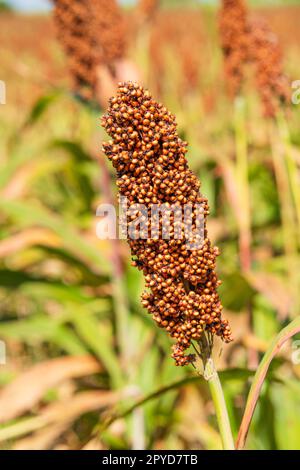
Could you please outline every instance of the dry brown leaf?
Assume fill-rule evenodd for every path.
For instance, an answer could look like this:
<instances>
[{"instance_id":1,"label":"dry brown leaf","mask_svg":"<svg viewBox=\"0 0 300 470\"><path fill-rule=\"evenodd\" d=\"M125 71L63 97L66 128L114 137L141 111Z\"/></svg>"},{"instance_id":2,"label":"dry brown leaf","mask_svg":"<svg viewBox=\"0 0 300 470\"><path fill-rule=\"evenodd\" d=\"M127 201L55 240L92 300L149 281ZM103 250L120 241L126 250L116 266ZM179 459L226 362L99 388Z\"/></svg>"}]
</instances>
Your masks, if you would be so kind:
<instances>
[{"instance_id":1,"label":"dry brown leaf","mask_svg":"<svg viewBox=\"0 0 300 470\"><path fill-rule=\"evenodd\" d=\"M57 402L50 405L40 415L50 422L59 422L72 421L78 416L90 411L113 405L120 398L120 394L116 392L106 391L100 390L102 391L92 391L82 392L75 395L71 399L61 402Z\"/></svg>"},{"instance_id":2,"label":"dry brown leaf","mask_svg":"<svg viewBox=\"0 0 300 470\"><path fill-rule=\"evenodd\" d=\"M88 356L82 356L78 357L64 357L44 362L34 366L20 375L11 383L6 386L0 393L0 422L5 422L18 416L30 409L40 401L47 390L52 387L67 379L89 375L100 371L101 367L97 361L92 357Z\"/></svg>"}]
</instances>

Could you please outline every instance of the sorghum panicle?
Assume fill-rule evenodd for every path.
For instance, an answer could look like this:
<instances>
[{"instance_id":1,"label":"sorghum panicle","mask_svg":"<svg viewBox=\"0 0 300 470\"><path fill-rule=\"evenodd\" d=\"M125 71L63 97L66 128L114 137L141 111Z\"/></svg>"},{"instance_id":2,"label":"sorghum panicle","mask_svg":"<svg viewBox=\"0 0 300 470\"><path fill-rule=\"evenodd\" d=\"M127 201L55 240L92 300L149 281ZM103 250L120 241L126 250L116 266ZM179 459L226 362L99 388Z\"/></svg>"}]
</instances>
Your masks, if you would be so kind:
<instances>
[{"instance_id":1,"label":"sorghum panicle","mask_svg":"<svg viewBox=\"0 0 300 470\"><path fill-rule=\"evenodd\" d=\"M282 55L280 46L277 37L269 28L266 22L262 20L253 20L250 24L251 32L250 30L251 39L249 46L249 56L256 69L256 80L257 86L264 108L265 115L269 117L274 117L280 103L282 104L287 103L289 94L289 86L287 77L283 73Z\"/></svg>"},{"instance_id":2,"label":"sorghum panicle","mask_svg":"<svg viewBox=\"0 0 300 470\"><path fill-rule=\"evenodd\" d=\"M222 318L222 307L217 291L219 283L215 270L218 249L212 246L207 234L206 221L209 210L207 199L200 193L200 183L189 168L186 157L187 144L178 137L176 119L163 105L156 102L146 90L134 83L129 82L119 84L116 97L111 98L107 115L103 117L102 124L113 140L103 144L103 150L117 171L119 194L128 198L128 208L127 215L131 213L130 209L137 203L146 205L148 214L146 239L128 237L133 259L133 264L143 271L148 291L143 294L142 302L158 325L163 328L176 340L172 356L178 365L186 365L194 360L194 356L185 353L193 340L198 341L205 331L218 335L226 342L232 341L230 328L227 321ZM180 240L175 235L175 219L172 217L170 239L163 239L158 232L154 235L150 232L151 218L151 208L153 204L182 207L190 206L190 220L195 230L195 205L199 204L203 208L204 226L204 240L199 248L188 249L185 229L181 221L180 226L183 236Z\"/></svg>"},{"instance_id":3,"label":"sorghum panicle","mask_svg":"<svg viewBox=\"0 0 300 470\"><path fill-rule=\"evenodd\" d=\"M116 0L90 0L91 22L90 24L91 34L94 40L96 59L97 63L106 64L111 70L114 75L115 72L115 63L125 57L127 46L127 32L125 20L121 10Z\"/></svg>"},{"instance_id":4,"label":"sorghum panicle","mask_svg":"<svg viewBox=\"0 0 300 470\"><path fill-rule=\"evenodd\" d=\"M261 97L265 115L270 117L274 117L278 109L278 105L286 103L288 99L288 82L286 77L283 72L281 52L277 38L272 32L264 21L255 19L250 17L244 0L223 0L220 17L220 32L222 45L225 58L225 71L231 96L236 96L241 90L244 78L244 68L247 63L253 65L255 69L256 83L258 91Z\"/></svg>"},{"instance_id":5,"label":"sorghum panicle","mask_svg":"<svg viewBox=\"0 0 300 470\"><path fill-rule=\"evenodd\" d=\"M249 36L247 20L247 9L244 0L223 0L220 15L219 23L222 46L225 57L225 74L227 81L230 95L233 97L239 93L241 89L244 77L244 64L248 58L248 44Z\"/></svg>"},{"instance_id":6,"label":"sorghum panicle","mask_svg":"<svg viewBox=\"0 0 300 470\"><path fill-rule=\"evenodd\" d=\"M100 64L109 67L111 73L114 73L115 63L125 55L126 47L126 33L124 20L122 16L121 11L115 0L54 0L55 6L54 13L54 17L58 32L58 36L64 48L68 58L70 71L73 82L74 91L89 99L96 96L98 83L97 68Z\"/></svg>"},{"instance_id":7,"label":"sorghum panicle","mask_svg":"<svg viewBox=\"0 0 300 470\"><path fill-rule=\"evenodd\" d=\"M54 0L55 5L54 12L54 18L58 33L58 37L63 46L68 59L69 68L72 81L72 89L87 98L91 98L92 91L96 86L96 78L93 51L93 41L88 26L90 22L90 11L88 6L89 0Z\"/></svg>"}]
</instances>

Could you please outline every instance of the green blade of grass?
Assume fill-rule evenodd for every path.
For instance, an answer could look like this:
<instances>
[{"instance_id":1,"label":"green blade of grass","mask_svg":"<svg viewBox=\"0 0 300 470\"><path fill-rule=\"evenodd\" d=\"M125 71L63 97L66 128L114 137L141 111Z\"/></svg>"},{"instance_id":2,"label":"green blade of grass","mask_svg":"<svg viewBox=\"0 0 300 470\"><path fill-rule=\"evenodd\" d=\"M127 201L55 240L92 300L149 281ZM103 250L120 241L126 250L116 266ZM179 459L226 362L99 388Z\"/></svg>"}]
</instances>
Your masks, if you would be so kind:
<instances>
[{"instance_id":1,"label":"green blade of grass","mask_svg":"<svg viewBox=\"0 0 300 470\"><path fill-rule=\"evenodd\" d=\"M237 449L242 449L245 445L247 436L253 415L259 398L260 392L267 374L270 365L273 359L286 341L296 334L300 332L300 317L298 317L280 332L272 342L264 356L257 370L249 393L245 410L238 436L237 443Z\"/></svg>"}]
</instances>

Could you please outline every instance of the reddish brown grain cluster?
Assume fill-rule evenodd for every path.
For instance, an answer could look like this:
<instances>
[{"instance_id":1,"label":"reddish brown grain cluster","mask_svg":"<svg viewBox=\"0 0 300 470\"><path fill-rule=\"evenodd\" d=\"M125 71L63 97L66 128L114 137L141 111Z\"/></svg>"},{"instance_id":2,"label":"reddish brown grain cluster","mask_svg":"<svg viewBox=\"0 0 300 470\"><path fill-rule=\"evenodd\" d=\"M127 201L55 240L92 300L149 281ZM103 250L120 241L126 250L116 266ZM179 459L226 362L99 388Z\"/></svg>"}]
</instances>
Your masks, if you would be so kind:
<instances>
[{"instance_id":1,"label":"reddish brown grain cluster","mask_svg":"<svg viewBox=\"0 0 300 470\"><path fill-rule=\"evenodd\" d=\"M87 98L91 97L92 90L96 88L96 77L94 63L93 48L92 39L88 28L90 17L90 12L88 6L88 0L54 0L55 5L54 14L54 19L57 27L58 37L63 46L67 56L70 73L72 80L72 87L74 90Z\"/></svg>"},{"instance_id":2,"label":"reddish brown grain cluster","mask_svg":"<svg viewBox=\"0 0 300 470\"><path fill-rule=\"evenodd\" d=\"M73 83L73 89L84 97L89 99L95 96L97 88L97 68L101 63L108 66L113 73L115 62L125 55L126 46L124 21L121 14L120 9L115 0L54 0L55 5L54 16L58 32L58 36L65 50L69 63L69 67Z\"/></svg>"},{"instance_id":3,"label":"reddish brown grain cluster","mask_svg":"<svg viewBox=\"0 0 300 470\"><path fill-rule=\"evenodd\" d=\"M283 70L280 46L276 37L270 30L265 22L251 18L248 13L244 0L223 0L220 17L220 30L222 45L225 57L225 74L227 78L229 88L231 96L236 96L240 91L243 83L244 75L244 70L246 63L251 64L255 67L255 71L257 88L261 97L265 115L271 117L275 115L278 108L278 104L287 102L288 96L288 82Z\"/></svg>"},{"instance_id":4,"label":"reddish brown grain cluster","mask_svg":"<svg viewBox=\"0 0 300 470\"><path fill-rule=\"evenodd\" d=\"M256 68L256 80L257 86L265 111L265 115L271 117L275 116L279 104L287 103L289 94L289 86L287 77L284 75L283 70L281 49L277 37L269 28L266 22L259 20L253 20L250 25L251 27L251 41L249 45L249 55Z\"/></svg>"},{"instance_id":5,"label":"reddish brown grain cluster","mask_svg":"<svg viewBox=\"0 0 300 470\"><path fill-rule=\"evenodd\" d=\"M231 341L231 332L227 321L221 318L222 307L217 291L219 283L215 270L218 249L212 246L207 236L206 219L209 212L207 199L201 195L199 182L188 166L185 154L187 144L178 137L175 117L164 107L152 99L150 93L131 81L119 85L116 97L110 100L109 112L103 119L102 124L112 138L108 143L104 143L103 150L116 169L118 177L117 184L121 195L127 197L130 215L132 220L131 208L137 203L146 205L148 214L146 239L127 238L134 258L133 264L143 271L148 291L143 294L142 302L159 326L164 329L177 341L173 348L173 357L178 365L185 365L194 360L194 356L185 353L193 340L198 341L204 331L221 336L226 343ZM183 238L179 239L175 236L175 215L171 224L170 239L163 239L160 231L150 235L151 211L153 204L172 206L182 209L189 205L191 227L195 230L196 204L201 205L203 212L204 227L202 245L190 250L187 243L187 232L181 221L180 228Z\"/></svg>"},{"instance_id":6,"label":"reddish brown grain cluster","mask_svg":"<svg viewBox=\"0 0 300 470\"><path fill-rule=\"evenodd\" d=\"M127 30L125 20L120 8L116 0L90 0L91 21L90 28L92 37L93 37L97 63L106 64L111 70L114 75L115 73L115 64L125 56L127 48Z\"/></svg>"},{"instance_id":7,"label":"reddish brown grain cluster","mask_svg":"<svg viewBox=\"0 0 300 470\"><path fill-rule=\"evenodd\" d=\"M234 96L238 94L242 86L244 75L244 64L248 56L248 42L249 36L247 20L247 10L244 0L223 0L220 16L220 31L223 49L225 57L225 73L229 89L230 95Z\"/></svg>"}]
</instances>

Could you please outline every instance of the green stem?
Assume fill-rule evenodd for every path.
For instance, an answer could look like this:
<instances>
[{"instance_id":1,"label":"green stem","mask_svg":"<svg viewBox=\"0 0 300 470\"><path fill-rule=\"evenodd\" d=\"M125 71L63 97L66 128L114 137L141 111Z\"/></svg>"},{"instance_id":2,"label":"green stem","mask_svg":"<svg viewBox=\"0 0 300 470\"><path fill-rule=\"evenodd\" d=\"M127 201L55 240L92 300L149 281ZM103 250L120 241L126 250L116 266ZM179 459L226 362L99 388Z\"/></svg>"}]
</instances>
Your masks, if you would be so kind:
<instances>
[{"instance_id":1,"label":"green stem","mask_svg":"<svg viewBox=\"0 0 300 470\"><path fill-rule=\"evenodd\" d=\"M212 359L210 359L206 365L204 373L205 375L208 374L207 380L210 390L216 413L219 428L223 446L223 450L234 450L235 448L228 414L226 404L222 387L218 374L216 370Z\"/></svg>"},{"instance_id":2,"label":"green stem","mask_svg":"<svg viewBox=\"0 0 300 470\"><path fill-rule=\"evenodd\" d=\"M296 257L297 251L296 230L292 196L290 191L288 171L287 170L282 153L282 150L278 136L277 130L272 121L269 125L269 129L271 152L276 180L278 191L278 196L280 203L280 207L282 223L283 237L285 251L290 263L290 261Z\"/></svg>"},{"instance_id":3,"label":"green stem","mask_svg":"<svg viewBox=\"0 0 300 470\"><path fill-rule=\"evenodd\" d=\"M200 376L201 374L207 382L210 390L216 414L219 429L222 442L223 450L235 450L235 447L230 422L225 399L221 383L212 357L211 358L212 347L212 343L204 333L201 339L198 344L199 344L200 351L195 348L198 358L200 358L203 366L203 371L201 371L201 366L200 361L196 361L195 367Z\"/></svg>"},{"instance_id":4,"label":"green stem","mask_svg":"<svg viewBox=\"0 0 300 470\"><path fill-rule=\"evenodd\" d=\"M280 208L284 249L286 257L286 270L295 301L291 313L296 315L299 309L299 291L297 273L298 268L297 263L298 244L297 243L297 227L296 216L293 203L293 195L290 187L289 178L289 168L286 164L281 141L278 137L278 129L274 123L270 122L269 126L270 142L274 169L278 191L278 196L280 204Z\"/></svg>"},{"instance_id":5,"label":"green stem","mask_svg":"<svg viewBox=\"0 0 300 470\"><path fill-rule=\"evenodd\" d=\"M284 113L280 112L277 117L277 124L284 148L286 164L289 178L289 181L295 209L298 225L298 243L300 240L300 191L299 178L297 164L293 155L291 139L288 124L285 119Z\"/></svg>"}]
</instances>

